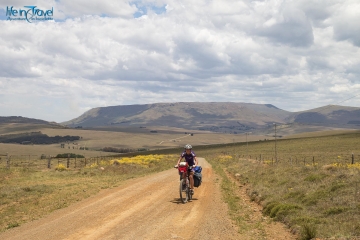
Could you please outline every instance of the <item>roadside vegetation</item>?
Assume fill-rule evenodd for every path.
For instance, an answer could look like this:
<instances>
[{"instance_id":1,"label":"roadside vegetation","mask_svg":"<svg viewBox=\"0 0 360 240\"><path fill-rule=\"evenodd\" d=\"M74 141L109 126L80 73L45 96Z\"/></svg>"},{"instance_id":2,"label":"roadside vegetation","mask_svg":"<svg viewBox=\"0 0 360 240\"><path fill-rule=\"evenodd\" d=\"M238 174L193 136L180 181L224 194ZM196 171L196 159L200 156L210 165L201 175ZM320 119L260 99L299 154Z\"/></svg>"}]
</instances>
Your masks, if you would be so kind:
<instances>
[{"instance_id":1,"label":"roadside vegetation","mask_svg":"<svg viewBox=\"0 0 360 240\"><path fill-rule=\"evenodd\" d=\"M236 192L240 190L235 187L233 180L236 179L241 186L246 188L247 193L251 200L256 202L263 206L263 214L274 220L284 223L302 239L310 239L314 238L353 239L360 236L360 133L353 133L333 136L293 139L277 141L277 162L275 156L275 146L274 141L255 142L251 143L246 148L246 144L220 147L209 150L198 151L197 155L205 157L214 167L221 177L223 182L222 186L225 200L229 203L230 214L242 229L244 222L241 218L241 210L236 207L237 196ZM354 164L352 164L352 154L354 154Z\"/></svg>"},{"instance_id":2,"label":"roadside vegetation","mask_svg":"<svg viewBox=\"0 0 360 240\"><path fill-rule=\"evenodd\" d=\"M103 160L98 163L94 163L84 168L66 168L64 164L58 164L55 169L51 170L27 167L11 167L9 170L4 168L0 169L0 231L16 227L26 222L40 218L57 209L64 208L75 202L80 201L88 197L97 193L102 189L117 187L125 180L138 177L168 169L174 165L175 157L171 155L146 155L148 156L129 157L110 160Z\"/></svg>"}]
</instances>

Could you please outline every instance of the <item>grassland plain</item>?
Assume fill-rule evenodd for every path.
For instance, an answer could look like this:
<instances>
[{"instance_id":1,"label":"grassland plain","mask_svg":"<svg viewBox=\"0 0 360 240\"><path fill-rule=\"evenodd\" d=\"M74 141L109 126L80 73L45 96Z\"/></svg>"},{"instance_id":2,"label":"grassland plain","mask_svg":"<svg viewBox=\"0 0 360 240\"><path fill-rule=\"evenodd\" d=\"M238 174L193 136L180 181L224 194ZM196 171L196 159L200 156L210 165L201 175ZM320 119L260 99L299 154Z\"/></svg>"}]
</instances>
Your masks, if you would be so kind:
<instances>
[{"instance_id":1,"label":"grassland plain","mask_svg":"<svg viewBox=\"0 0 360 240\"><path fill-rule=\"evenodd\" d=\"M230 178L236 178L240 185L245 187L250 198L263 206L263 213L276 221L282 222L289 226L293 232L299 234L301 239L310 239L316 237L323 239L360 239L360 132L355 132L330 136L293 139L285 139L277 142L278 161L275 162L275 141L256 142L250 143L247 148L245 144L198 151L198 155L205 157L223 178L225 198L230 207L232 217L239 225L241 230L245 228L241 209L237 209L236 189ZM355 164L351 164L352 158L353 152Z\"/></svg>"},{"instance_id":2,"label":"grassland plain","mask_svg":"<svg viewBox=\"0 0 360 240\"><path fill-rule=\"evenodd\" d=\"M192 131L193 136L189 135L189 130L184 129L159 127L139 128L133 128L129 129L123 128L119 128L99 129L95 130L89 129L71 129L49 128L42 125L34 125L8 124L0 125L0 134L7 134L20 133L35 131L39 131L52 137L57 135L62 136L70 135L75 136L81 136L80 140L73 143L66 143L65 148L61 148L60 144L38 145L6 144L0 143L0 156L8 153L15 158L25 158L31 154L31 159L36 158L40 158L41 154L55 156L59 154L71 152L89 157L94 157L107 155L112 153L101 152L101 149L105 147L125 148L136 149L142 148L154 150L181 147L190 142L194 145L203 145L223 143L241 142L245 140L245 135L239 134L227 134L202 131ZM261 135L257 136L248 136L249 141L263 139L266 137ZM90 150L80 150L79 147L85 147ZM156 131L156 133L152 133L149 131Z\"/></svg>"},{"instance_id":3,"label":"grassland plain","mask_svg":"<svg viewBox=\"0 0 360 240\"><path fill-rule=\"evenodd\" d=\"M62 164L51 170L41 169L37 167L11 167L10 170L4 169L0 169L0 231L19 226L19 225L32 220L40 218L57 209L66 207L73 203L81 200L97 193L102 189L111 188L115 187L124 182L124 180L162 171L169 168L174 165L177 157L170 155L149 155L129 158L130 157L105 161L94 162L86 168L69 170Z\"/></svg>"}]
</instances>

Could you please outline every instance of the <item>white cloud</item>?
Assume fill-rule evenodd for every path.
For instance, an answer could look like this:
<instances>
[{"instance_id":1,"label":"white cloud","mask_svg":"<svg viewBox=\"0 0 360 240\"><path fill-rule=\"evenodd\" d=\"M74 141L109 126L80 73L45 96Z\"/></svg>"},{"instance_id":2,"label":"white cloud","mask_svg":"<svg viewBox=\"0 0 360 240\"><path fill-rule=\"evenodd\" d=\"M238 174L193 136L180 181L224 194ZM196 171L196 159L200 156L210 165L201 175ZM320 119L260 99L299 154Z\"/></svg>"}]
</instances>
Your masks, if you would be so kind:
<instances>
[{"instance_id":1,"label":"white cloud","mask_svg":"<svg viewBox=\"0 0 360 240\"><path fill-rule=\"evenodd\" d=\"M315 107L338 102L348 97L347 91L359 89L360 63L358 20L360 5L357 1L324 0L315 2L310 0L290 1L269 0L265 1L203 1L117 1L41 1L32 3L44 9L53 6L55 22L30 23L14 21L0 21L2 32L0 39L0 86L3 91L1 99L7 99L1 106L0 115L23 115L59 121L68 120L93 107L112 105L155 102L188 101L237 101L269 103L288 110L300 110L309 108L309 102L313 102ZM26 1L1 2L0 8L5 9L8 4L18 7L26 6ZM350 105L360 104L359 100L353 99L346 103ZM26 97L27 107L21 105L21 97ZM143 11L144 15L134 19L134 14ZM51 103L51 111L46 111ZM26 109L34 105L31 111Z\"/></svg>"}]
</instances>

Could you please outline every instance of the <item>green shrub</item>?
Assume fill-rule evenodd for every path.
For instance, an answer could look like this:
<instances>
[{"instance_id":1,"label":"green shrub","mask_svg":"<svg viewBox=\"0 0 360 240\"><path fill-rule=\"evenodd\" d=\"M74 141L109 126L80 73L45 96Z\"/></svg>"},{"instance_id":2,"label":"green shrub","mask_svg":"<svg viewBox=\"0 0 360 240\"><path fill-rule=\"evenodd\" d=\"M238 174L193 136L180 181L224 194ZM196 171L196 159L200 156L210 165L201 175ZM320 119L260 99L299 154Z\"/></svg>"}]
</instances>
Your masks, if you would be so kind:
<instances>
[{"instance_id":1,"label":"green shrub","mask_svg":"<svg viewBox=\"0 0 360 240\"><path fill-rule=\"evenodd\" d=\"M349 209L345 207L333 207L331 208L330 208L323 213L328 216L330 215L334 215L339 214L343 212L345 212Z\"/></svg>"},{"instance_id":2,"label":"green shrub","mask_svg":"<svg viewBox=\"0 0 360 240\"><path fill-rule=\"evenodd\" d=\"M268 203L264 208L264 214L268 215L272 218L274 218L277 220L281 220L285 217L290 213L294 211L300 210L302 209L300 206L292 204L281 203L277 202L270 202L272 203Z\"/></svg>"},{"instance_id":3,"label":"green shrub","mask_svg":"<svg viewBox=\"0 0 360 240\"><path fill-rule=\"evenodd\" d=\"M333 184L330 189L331 192L334 192L339 189L343 187L346 187L346 184L342 183L333 183Z\"/></svg>"},{"instance_id":4,"label":"green shrub","mask_svg":"<svg viewBox=\"0 0 360 240\"><path fill-rule=\"evenodd\" d=\"M312 174L308 176L304 179L304 181L315 182L321 181L323 179L327 177L327 175L325 174L321 174L322 173L318 174Z\"/></svg>"},{"instance_id":5,"label":"green shrub","mask_svg":"<svg viewBox=\"0 0 360 240\"><path fill-rule=\"evenodd\" d=\"M317 232L316 225L307 223L308 224L304 224L302 228L301 234L301 238L299 239L304 240L310 240L315 238L317 234Z\"/></svg>"},{"instance_id":6,"label":"green shrub","mask_svg":"<svg viewBox=\"0 0 360 240\"><path fill-rule=\"evenodd\" d=\"M72 158L85 158L83 155L71 153L65 153L63 154L59 154L54 158L69 158L67 157Z\"/></svg>"},{"instance_id":7,"label":"green shrub","mask_svg":"<svg viewBox=\"0 0 360 240\"><path fill-rule=\"evenodd\" d=\"M285 196L286 199L294 198L295 199L303 199L305 197L305 193L302 191L294 191L287 193Z\"/></svg>"},{"instance_id":8,"label":"green shrub","mask_svg":"<svg viewBox=\"0 0 360 240\"><path fill-rule=\"evenodd\" d=\"M325 199L329 197L329 192L324 190L320 190L313 192L309 194L305 197L302 199L302 203L303 203L308 206L312 206L317 204L319 201L320 200Z\"/></svg>"},{"instance_id":9,"label":"green shrub","mask_svg":"<svg viewBox=\"0 0 360 240\"><path fill-rule=\"evenodd\" d=\"M9 223L6 228L7 229L15 228L16 227L20 226L20 224L16 222L12 222L14 223Z\"/></svg>"},{"instance_id":10,"label":"green shrub","mask_svg":"<svg viewBox=\"0 0 360 240\"><path fill-rule=\"evenodd\" d=\"M25 187L21 189L24 190L26 192L30 192L31 190L31 188L29 187Z\"/></svg>"}]
</instances>

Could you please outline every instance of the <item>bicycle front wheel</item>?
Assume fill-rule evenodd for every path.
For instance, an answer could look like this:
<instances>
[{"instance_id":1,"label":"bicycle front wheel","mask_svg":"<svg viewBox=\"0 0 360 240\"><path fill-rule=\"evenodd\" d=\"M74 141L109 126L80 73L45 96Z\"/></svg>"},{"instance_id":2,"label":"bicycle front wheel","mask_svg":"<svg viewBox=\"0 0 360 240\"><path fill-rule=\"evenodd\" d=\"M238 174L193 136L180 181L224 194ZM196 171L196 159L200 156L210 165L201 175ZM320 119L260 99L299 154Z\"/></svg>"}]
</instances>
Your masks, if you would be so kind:
<instances>
[{"instance_id":1,"label":"bicycle front wheel","mask_svg":"<svg viewBox=\"0 0 360 240\"><path fill-rule=\"evenodd\" d=\"M180 198L181 202L185 204L188 200L188 187L186 185L186 180L184 179L183 178L180 182L180 186L179 190L180 194ZM184 190L183 188L183 183L186 186Z\"/></svg>"},{"instance_id":2,"label":"bicycle front wheel","mask_svg":"<svg viewBox=\"0 0 360 240\"><path fill-rule=\"evenodd\" d=\"M192 199L192 195L190 187L187 187L187 192L186 192L188 197L188 201L191 201Z\"/></svg>"}]
</instances>

